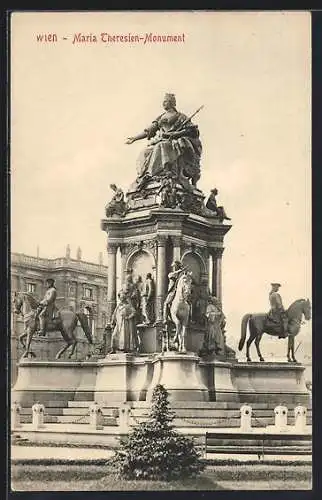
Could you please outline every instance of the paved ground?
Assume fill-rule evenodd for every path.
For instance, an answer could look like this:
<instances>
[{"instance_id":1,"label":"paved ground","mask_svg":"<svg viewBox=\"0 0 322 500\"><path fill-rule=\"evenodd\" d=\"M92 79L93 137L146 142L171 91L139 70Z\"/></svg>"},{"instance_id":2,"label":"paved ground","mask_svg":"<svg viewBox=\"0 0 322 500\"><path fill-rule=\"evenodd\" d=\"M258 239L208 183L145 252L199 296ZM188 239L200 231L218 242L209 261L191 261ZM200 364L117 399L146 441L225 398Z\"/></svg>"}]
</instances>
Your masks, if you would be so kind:
<instances>
[{"instance_id":1,"label":"paved ground","mask_svg":"<svg viewBox=\"0 0 322 500\"><path fill-rule=\"evenodd\" d=\"M13 445L11 448L11 459L13 462L19 460L33 461L34 460L72 460L89 461L100 459L108 459L113 455L113 451L109 449L60 447L49 447L43 446L39 447L35 446L17 446ZM242 462L253 460L258 460L258 455L246 455L216 454L207 453L207 459L219 459L226 460L233 459ZM300 461L306 463L312 461L312 456L310 455L283 456L279 455L273 456L269 456L265 457L265 461L285 461L290 462L294 461L298 462Z\"/></svg>"}]
</instances>

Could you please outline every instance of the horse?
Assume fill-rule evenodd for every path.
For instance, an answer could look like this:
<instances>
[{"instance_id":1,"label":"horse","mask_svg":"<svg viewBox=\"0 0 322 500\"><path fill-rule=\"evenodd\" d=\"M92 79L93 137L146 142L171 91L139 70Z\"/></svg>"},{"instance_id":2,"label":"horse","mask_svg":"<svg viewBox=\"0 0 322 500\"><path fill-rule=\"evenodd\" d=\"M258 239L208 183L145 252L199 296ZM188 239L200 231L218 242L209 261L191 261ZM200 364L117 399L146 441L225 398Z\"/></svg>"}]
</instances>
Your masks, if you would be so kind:
<instances>
[{"instance_id":1,"label":"horse","mask_svg":"<svg viewBox=\"0 0 322 500\"><path fill-rule=\"evenodd\" d=\"M60 310L60 316L49 321L47 319L46 332L59 331L65 341L66 345L62 347L56 355L56 359L59 359L66 350L71 347L69 358L74 354L77 342L76 336L74 332L76 327L79 322L90 345L94 345L91 332L86 315L80 312L66 311ZM21 358L36 357L30 348L33 337L38 327L39 321L37 317L37 308L39 303L32 294L25 292L16 292L14 296L14 313L23 315L24 325L24 331L19 337L19 341L25 350ZM27 342L24 341L27 337Z\"/></svg>"},{"instance_id":2,"label":"horse","mask_svg":"<svg viewBox=\"0 0 322 500\"><path fill-rule=\"evenodd\" d=\"M175 295L170 306L170 316L175 326L176 330L175 335L172 343L177 346L179 352L186 353L186 330L189 320L191 308L190 300L192 285L192 278L191 273L187 272L178 277Z\"/></svg>"},{"instance_id":3,"label":"horse","mask_svg":"<svg viewBox=\"0 0 322 500\"><path fill-rule=\"evenodd\" d=\"M263 313L257 314L247 314L243 316L241 324L241 336L238 347L241 352L243 348L246 340L247 324L249 325L249 337L246 346L246 357L248 362L251 361L249 350L250 346L255 339L256 348L260 361L264 361L259 346L263 333L275 336L280 334L274 326L267 324L267 314ZM288 320L287 333L288 340L287 357L288 362L296 362L294 350L294 338L299 333L302 322L302 316L303 314L306 320L311 320L311 305L309 299L298 299L290 305L286 312Z\"/></svg>"}]
</instances>

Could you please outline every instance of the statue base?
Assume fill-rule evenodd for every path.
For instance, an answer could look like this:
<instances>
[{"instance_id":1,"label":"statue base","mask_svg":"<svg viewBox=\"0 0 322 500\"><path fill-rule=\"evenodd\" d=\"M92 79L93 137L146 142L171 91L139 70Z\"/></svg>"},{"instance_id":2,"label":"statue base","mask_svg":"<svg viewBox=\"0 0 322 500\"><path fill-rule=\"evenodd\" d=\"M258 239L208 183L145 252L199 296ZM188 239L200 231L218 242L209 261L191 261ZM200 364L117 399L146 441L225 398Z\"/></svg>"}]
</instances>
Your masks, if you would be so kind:
<instances>
[{"instance_id":1,"label":"statue base","mask_svg":"<svg viewBox=\"0 0 322 500\"><path fill-rule=\"evenodd\" d=\"M117 406L124 401L150 401L154 387L160 383L169 391L172 402L189 402L193 403L202 402L235 403L240 405L244 403L255 404L269 404L273 407L282 404L289 406L303 405L310 406L310 393L306 387L304 373L306 367L295 363L242 363L234 361L203 360L194 352L182 353L171 351L149 355L143 355L122 353L110 354L101 360L80 362L70 361L38 361L22 360L18 366L18 378L12 393L12 401L20 403L24 407L30 407L36 402L42 403L46 406L55 403L66 407L69 401L95 401L107 406L113 403Z\"/></svg>"},{"instance_id":2,"label":"statue base","mask_svg":"<svg viewBox=\"0 0 322 500\"><path fill-rule=\"evenodd\" d=\"M98 360L97 365L98 371L94 390L95 394L95 401L101 404L105 404L110 402L143 401L146 399L146 393L152 379L151 366L152 360L146 355L141 356L134 354L118 352L114 354L108 354L103 360Z\"/></svg>"},{"instance_id":3,"label":"statue base","mask_svg":"<svg viewBox=\"0 0 322 500\"><path fill-rule=\"evenodd\" d=\"M94 361L85 361L81 362L69 361L39 361L21 360L18 365L18 377L12 391L12 401L18 402L23 406L28 407L37 402L47 405L53 402L60 402L65 405L69 401L89 401L93 399L97 372L97 363Z\"/></svg>"},{"instance_id":4,"label":"statue base","mask_svg":"<svg viewBox=\"0 0 322 500\"><path fill-rule=\"evenodd\" d=\"M153 389L156 385L161 384L168 390L170 397L170 401L209 401L209 395L207 386L202 382L198 367L200 359L197 355L193 353L166 352L157 356L153 361L153 376L150 388L147 394L147 400L151 400Z\"/></svg>"}]
</instances>

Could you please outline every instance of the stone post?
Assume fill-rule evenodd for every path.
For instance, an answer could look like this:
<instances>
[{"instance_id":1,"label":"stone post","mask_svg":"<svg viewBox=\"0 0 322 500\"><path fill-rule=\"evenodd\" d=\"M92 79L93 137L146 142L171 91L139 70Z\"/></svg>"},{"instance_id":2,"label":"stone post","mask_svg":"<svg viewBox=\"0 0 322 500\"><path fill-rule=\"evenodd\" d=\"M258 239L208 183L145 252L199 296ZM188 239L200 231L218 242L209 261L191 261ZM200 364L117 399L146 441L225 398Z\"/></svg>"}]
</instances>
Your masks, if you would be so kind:
<instances>
[{"instance_id":1,"label":"stone post","mask_svg":"<svg viewBox=\"0 0 322 500\"><path fill-rule=\"evenodd\" d=\"M166 237L160 236L157 239L157 273L156 296L156 321L161 323L162 319L163 305L165 297L166 291Z\"/></svg>"},{"instance_id":2,"label":"stone post","mask_svg":"<svg viewBox=\"0 0 322 500\"><path fill-rule=\"evenodd\" d=\"M130 428L130 417L131 409L128 403L125 402L120 405L119 410L119 430L121 434L126 434L129 432Z\"/></svg>"},{"instance_id":3,"label":"stone post","mask_svg":"<svg viewBox=\"0 0 322 500\"><path fill-rule=\"evenodd\" d=\"M175 260L180 261L181 257L181 237L177 236L173 236L175 237L172 237L173 247L173 260Z\"/></svg>"},{"instance_id":4,"label":"stone post","mask_svg":"<svg viewBox=\"0 0 322 500\"><path fill-rule=\"evenodd\" d=\"M286 406L279 405L274 409L275 419L275 426L279 432L280 431L286 430L287 426L287 418L288 410Z\"/></svg>"},{"instance_id":5,"label":"stone post","mask_svg":"<svg viewBox=\"0 0 322 500\"><path fill-rule=\"evenodd\" d=\"M11 407L11 430L17 430L15 429L21 428L21 423L20 419L21 413L21 407L19 403L15 402L14 402Z\"/></svg>"},{"instance_id":6,"label":"stone post","mask_svg":"<svg viewBox=\"0 0 322 500\"><path fill-rule=\"evenodd\" d=\"M41 403L37 403L32 406L32 424L35 429L39 429L44 427L44 415L45 409L44 405L40 404Z\"/></svg>"},{"instance_id":7,"label":"stone post","mask_svg":"<svg viewBox=\"0 0 322 500\"><path fill-rule=\"evenodd\" d=\"M112 315L116 306L116 262L117 244L113 243L109 243L107 247L108 257L108 279L107 302L107 320L109 324L111 321Z\"/></svg>"},{"instance_id":8,"label":"stone post","mask_svg":"<svg viewBox=\"0 0 322 500\"><path fill-rule=\"evenodd\" d=\"M102 410L100 406L96 401L89 406L89 424L92 429L94 429L98 430L103 429L104 418L103 415Z\"/></svg>"},{"instance_id":9,"label":"stone post","mask_svg":"<svg viewBox=\"0 0 322 500\"><path fill-rule=\"evenodd\" d=\"M299 432L302 432L306 430L306 426L307 410L304 406L299 405L294 409L295 421L294 425L295 429Z\"/></svg>"},{"instance_id":10,"label":"stone post","mask_svg":"<svg viewBox=\"0 0 322 500\"><path fill-rule=\"evenodd\" d=\"M240 409L240 427L241 431L247 432L251 430L251 424L252 408L251 406L246 404L247 405L243 405Z\"/></svg>"}]
</instances>

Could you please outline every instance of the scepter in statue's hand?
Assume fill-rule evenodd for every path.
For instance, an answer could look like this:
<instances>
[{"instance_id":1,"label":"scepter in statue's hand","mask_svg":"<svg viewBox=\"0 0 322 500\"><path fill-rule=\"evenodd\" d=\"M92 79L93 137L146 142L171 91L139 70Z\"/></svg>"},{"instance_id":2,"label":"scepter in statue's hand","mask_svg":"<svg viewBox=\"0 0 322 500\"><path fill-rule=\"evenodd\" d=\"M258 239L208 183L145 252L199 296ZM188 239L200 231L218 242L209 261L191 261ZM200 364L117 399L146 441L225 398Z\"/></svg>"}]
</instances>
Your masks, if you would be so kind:
<instances>
[{"instance_id":1,"label":"scepter in statue's hand","mask_svg":"<svg viewBox=\"0 0 322 500\"><path fill-rule=\"evenodd\" d=\"M162 133L162 138L167 139L175 139L179 138L183 135L184 131L184 128L187 123L190 122L193 117L202 109L203 109L204 105L202 105L189 117L185 119L183 123L176 128L167 132Z\"/></svg>"}]
</instances>

